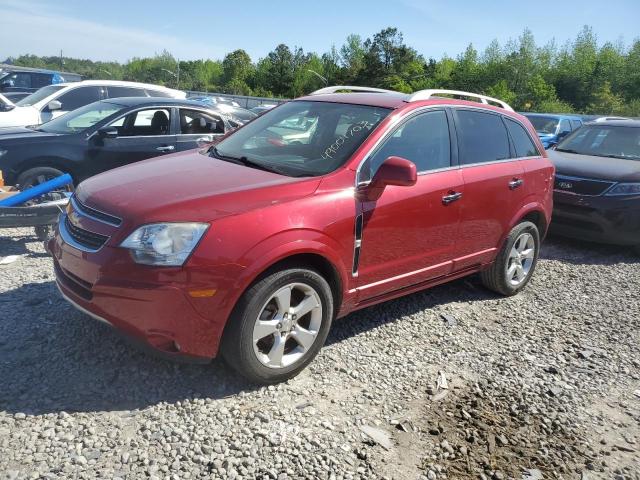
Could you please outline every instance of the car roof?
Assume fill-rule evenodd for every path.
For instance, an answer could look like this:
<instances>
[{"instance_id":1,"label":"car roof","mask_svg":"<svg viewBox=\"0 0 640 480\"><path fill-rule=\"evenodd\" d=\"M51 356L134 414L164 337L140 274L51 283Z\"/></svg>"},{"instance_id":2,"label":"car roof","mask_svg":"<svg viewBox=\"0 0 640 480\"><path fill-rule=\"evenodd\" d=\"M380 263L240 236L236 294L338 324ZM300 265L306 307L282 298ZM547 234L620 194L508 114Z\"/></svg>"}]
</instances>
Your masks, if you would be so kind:
<instances>
[{"instance_id":1,"label":"car roof","mask_svg":"<svg viewBox=\"0 0 640 480\"><path fill-rule=\"evenodd\" d=\"M438 96L433 96L425 100L417 100L411 101L411 94L407 94L399 92L389 91L382 93L359 92L343 93L317 94L298 98L293 101L310 101L319 102L342 103L387 108L395 110L411 104L423 106L428 105L440 105L463 106L474 108L480 108L510 116L517 119L522 120L522 115L514 111L489 104L481 103L474 101Z\"/></svg>"},{"instance_id":2,"label":"car roof","mask_svg":"<svg viewBox=\"0 0 640 480\"><path fill-rule=\"evenodd\" d=\"M584 121L579 115L563 114L542 113L536 112L518 112L522 115L527 116L545 117L549 117L561 119L568 119Z\"/></svg>"},{"instance_id":3,"label":"car roof","mask_svg":"<svg viewBox=\"0 0 640 480\"><path fill-rule=\"evenodd\" d=\"M172 89L167 87L153 84L134 82L111 80L85 80L77 82L66 82L57 84L54 86L61 86L65 87L70 86L74 87L83 86L111 86L134 87L178 92L179 90Z\"/></svg>"},{"instance_id":4,"label":"car roof","mask_svg":"<svg viewBox=\"0 0 640 480\"><path fill-rule=\"evenodd\" d=\"M125 107L130 107L150 105L186 106L193 107L213 111L210 106L206 105L201 102L186 99L182 99L159 97L117 97L115 98L111 98L100 100L102 102L111 103Z\"/></svg>"},{"instance_id":5,"label":"car roof","mask_svg":"<svg viewBox=\"0 0 640 480\"><path fill-rule=\"evenodd\" d=\"M373 106L376 107L390 108L394 109L404 105L409 97L408 95L400 92L376 93L352 92L354 93L336 93L316 95L309 95L295 99L295 101L312 101L336 103L342 103Z\"/></svg>"},{"instance_id":6,"label":"car roof","mask_svg":"<svg viewBox=\"0 0 640 480\"><path fill-rule=\"evenodd\" d=\"M615 126L636 127L640 127L640 120L636 119L625 119L623 120L615 120L595 121L591 121L585 124L587 125L606 126Z\"/></svg>"}]
</instances>

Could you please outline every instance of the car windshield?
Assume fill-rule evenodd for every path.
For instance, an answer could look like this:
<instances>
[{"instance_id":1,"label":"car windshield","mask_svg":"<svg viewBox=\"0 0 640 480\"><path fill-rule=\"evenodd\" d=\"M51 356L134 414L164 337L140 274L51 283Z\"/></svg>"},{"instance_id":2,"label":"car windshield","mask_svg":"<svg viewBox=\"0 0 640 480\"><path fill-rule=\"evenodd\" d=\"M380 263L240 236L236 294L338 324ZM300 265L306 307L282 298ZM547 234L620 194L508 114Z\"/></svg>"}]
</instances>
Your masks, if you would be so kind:
<instances>
[{"instance_id":1,"label":"car windshield","mask_svg":"<svg viewBox=\"0 0 640 480\"><path fill-rule=\"evenodd\" d=\"M531 116L525 115L533 125L535 130L539 133L546 134L555 134L559 121L558 119L553 117L537 116Z\"/></svg>"},{"instance_id":2,"label":"car windshield","mask_svg":"<svg viewBox=\"0 0 640 480\"><path fill-rule=\"evenodd\" d=\"M103 101L98 101L80 108L56 118L39 126L37 130L51 133L66 134L76 133L91 127L106 118L122 110L123 106Z\"/></svg>"},{"instance_id":3,"label":"car windshield","mask_svg":"<svg viewBox=\"0 0 640 480\"><path fill-rule=\"evenodd\" d=\"M640 160L640 127L627 126L601 125L586 125L570 135L557 146L556 150L571 153L586 155L627 159Z\"/></svg>"},{"instance_id":4,"label":"car windshield","mask_svg":"<svg viewBox=\"0 0 640 480\"><path fill-rule=\"evenodd\" d=\"M368 136L373 129L390 113L390 109L370 106L308 101L294 101L285 104L262 115L218 144L210 150L210 155L219 158L273 171L290 176L316 176L328 173L343 165Z\"/></svg>"},{"instance_id":5,"label":"car windshield","mask_svg":"<svg viewBox=\"0 0 640 480\"><path fill-rule=\"evenodd\" d=\"M46 98L65 87L61 85L51 85L42 88L24 98L16 103L16 105L21 106L31 106L42 100Z\"/></svg>"}]
</instances>

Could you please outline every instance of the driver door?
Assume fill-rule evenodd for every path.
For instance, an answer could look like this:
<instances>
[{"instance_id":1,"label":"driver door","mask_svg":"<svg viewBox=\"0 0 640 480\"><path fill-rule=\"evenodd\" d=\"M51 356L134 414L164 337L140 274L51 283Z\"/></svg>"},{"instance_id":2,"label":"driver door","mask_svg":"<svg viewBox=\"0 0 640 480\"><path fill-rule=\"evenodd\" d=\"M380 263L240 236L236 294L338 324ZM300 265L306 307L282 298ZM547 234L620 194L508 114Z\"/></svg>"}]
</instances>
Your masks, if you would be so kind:
<instances>
[{"instance_id":1,"label":"driver door","mask_svg":"<svg viewBox=\"0 0 640 480\"><path fill-rule=\"evenodd\" d=\"M454 159L450 129L450 117L444 109L431 110L414 115L402 122L365 163L359 174L358 184L373 179L378 168L389 156L398 156L411 161L416 165L418 173L417 182L414 186L386 186L379 197L373 201L362 200L359 206L362 222L362 235L357 266L359 301L361 301L449 274L456 254L456 239L460 222L461 209L459 200L449 202L445 199L454 193L462 194L464 189L463 179Z\"/></svg>"},{"instance_id":2,"label":"driver door","mask_svg":"<svg viewBox=\"0 0 640 480\"><path fill-rule=\"evenodd\" d=\"M176 136L172 130L172 118L175 113L175 109L171 107L153 107L132 112L108 125L118 129L118 136L114 138L103 138L97 132L90 140L92 146L89 153L92 172L94 174L146 159L167 154L176 151Z\"/></svg>"}]
</instances>

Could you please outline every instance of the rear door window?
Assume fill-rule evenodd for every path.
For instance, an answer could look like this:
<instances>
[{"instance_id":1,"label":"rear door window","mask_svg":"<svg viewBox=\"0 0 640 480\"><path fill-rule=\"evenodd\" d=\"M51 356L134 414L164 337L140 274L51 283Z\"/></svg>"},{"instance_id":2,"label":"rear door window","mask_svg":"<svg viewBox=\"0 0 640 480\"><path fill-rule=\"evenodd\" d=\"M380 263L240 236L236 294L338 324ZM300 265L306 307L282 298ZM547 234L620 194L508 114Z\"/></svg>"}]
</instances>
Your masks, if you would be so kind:
<instances>
[{"instance_id":1,"label":"rear door window","mask_svg":"<svg viewBox=\"0 0 640 480\"><path fill-rule=\"evenodd\" d=\"M505 119L508 130L514 145L516 156L521 158L526 157L539 156L539 153L533 142L523 126L516 122L510 119Z\"/></svg>"},{"instance_id":2,"label":"rear door window","mask_svg":"<svg viewBox=\"0 0 640 480\"><path fill-rule=\"evenodd\" d=\"M489 113L471 110L457 110L455 112L460 164L474 164L498 161L510 158L510 152L507 131L501 118L498 114Z\"/></svg>"},{"instance_id":3,"label":"rear door window","mask_svg":"<svg viewBox=\"0 0 640 480\"><path fill-rule=\"evenodd\" d=\"M185 109L180 108L180 126L182 134L219 134L224 133L224 121L219 117L195 110Z\"/></svg>"}]
</instances>

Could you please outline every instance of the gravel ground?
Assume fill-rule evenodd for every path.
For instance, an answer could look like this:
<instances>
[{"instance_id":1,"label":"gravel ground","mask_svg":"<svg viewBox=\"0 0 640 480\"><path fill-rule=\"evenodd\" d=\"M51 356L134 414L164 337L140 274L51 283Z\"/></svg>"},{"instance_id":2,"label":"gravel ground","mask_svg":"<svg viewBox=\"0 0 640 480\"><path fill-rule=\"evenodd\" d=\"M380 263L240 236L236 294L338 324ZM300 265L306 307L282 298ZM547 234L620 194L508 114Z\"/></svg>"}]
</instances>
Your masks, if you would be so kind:
<instances>
[{"instance_id":1,"label":"gravel ground","mask_svg":"<svg viewBox=\"0 0 640 480\"><path fill-rule=\"evenodd\" d=\"M0 478L77 478L180 479L199 478L500 479L640 479L640 259L613 247L585 245L549 238L531 285L517 297L505 299L489 293L472 277L353 314L335 324L326 346L307 371L283 385L257 388L235 377L221 362L200 366L170 363L138 352L108 328L67 306L55 289L51 262L29 230L6 230L0 240L0 256L19 254L19 260L0 269Z\"/></svg>"}]
</instances>

